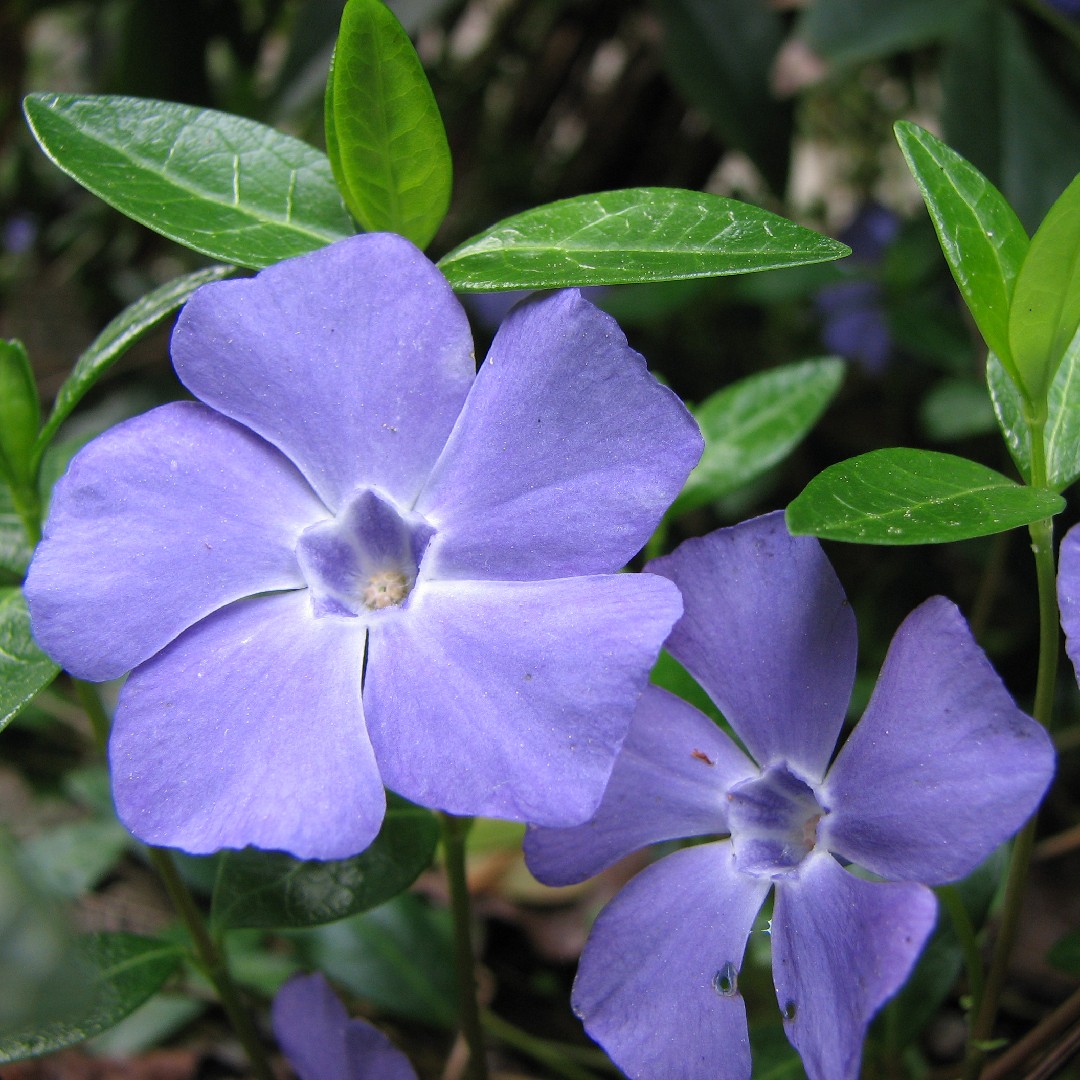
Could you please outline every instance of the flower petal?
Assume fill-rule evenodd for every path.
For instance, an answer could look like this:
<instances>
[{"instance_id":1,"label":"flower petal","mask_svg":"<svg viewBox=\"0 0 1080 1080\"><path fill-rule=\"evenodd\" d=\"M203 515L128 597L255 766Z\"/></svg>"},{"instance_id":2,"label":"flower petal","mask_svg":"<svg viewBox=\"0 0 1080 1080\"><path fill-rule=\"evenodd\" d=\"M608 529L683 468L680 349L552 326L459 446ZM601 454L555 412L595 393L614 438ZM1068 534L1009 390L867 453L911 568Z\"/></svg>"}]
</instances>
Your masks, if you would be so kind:
<instances>
[{"instance_id":1,"label":"flower petal","mask_svg":"<svg viewBox=\"0 0 1080 1080\"><path fill-rule=\"evenodd\" d=\"M936 901L930 889L915 883L867 882L842 869L827 852L818 852L803 861L796 876L778 881L772 927L774 982L788 1038L800 1054L809 1080L853 1080L858 1074L862 1043L867 1025L878 1008L903 985L936 921Z\"/></svg>"},{"instance_id":2,"label":"flower petal","mask_svg":"<svg viewBox=\"0 0 1080 1080\"><path fill-rule=\"evenodd\" d=\"M440 532L428 555L439 576L522 580L617 571L643 546L701 454L702 442L696 424L675 395L649 375L642 357L629 348L615 321L571 290L522 303L510 314L497 335L455 429L416 507Z\"/></svg>"},{"instance_id":3,"label":"flower petal","mask_svg":"<svg viewBox=\"0 0 1080 1080\"><path fill-rule=\"evenodd\" d=\"M1066 636L1066 650L1076 671L1080 672L1080 526L1074 526L1064 537L1060 545L1057 586L1062 625Z\"/></svg>"},{"instance_id":4,"label":"flower petal","mask_svg":"<svg viewBox=\"0 0 1080 1080\"><path fill-rule=\"evenodd\" d=\"M549 885L565 885L585 880L624 856L654 842L727 833L726 791L733 783L757 773L756 767L714 722L687 703L652 684L645 688L597 813L584 824L564 829L530 828L523 843L528 867L537 879Z\"/></svg>"},{"instance_id":5,"label":"flower petal","mask_svg":"<svg viewBox=\"0 0 1080 1080\"><path fill-rule=\"evenodd\" d=\"M846 742L820 791L824 804L832 811L819 824L820 841L832 850L884 877L936 884L961 879L1019 827L1036 808L1053 774L1054 750L1044 729L1018 709L953 604L943 597L933 597L915 610L897 630L867 711Z\"/></svg>"},{"instance_id":6,"label":"flower petal","mask_svg":"<svg viewBox=\"0 0 1080 1080\"><path fill-rule=\"evenodd\" d=\"M200 399L253 429L294 461L333 511L362 484L378 487L407 508L414 500L448 436L474 377L473 347L466 316L441 274L413 245L393 234L369 234L351 238L267 268L253 278L214 283L197 291L181 313L172 340L172 357L181 380Z\"/></svg>"},{"instance_id":7,"label":"flower petal","mask_svg":"<svg viewBox=\"0 0 1080 1080\"><path fill-rule=\"evenodd\" d=\"M79 678L97 681L116 678L148 658L196 621L229 602L261 592L304 587L304 580L293 552L301 530L328 514L302 476L278 451L246 429L200 404L186 402L167 405L119 425L84 447L56 487L44 537L31 566L26 587L35 636L45 651Z\"/></svg>"},{"instance_id":8,"label":"flower petal","mask_svg":"<svg viewBox=\"0 0 1080 1080\"><path fill-rule=\"evenodd\" d=\"M283 985L276 995L272 1007L272 1019L275 1036L300 1080L416 1080L416 1074L405 1055L379 1030L362 1019L351 1019L321 973L309 976L296 976Z\"/></svg>"},{"instance_id":9,"label":"flower petal","mask_svg":"<svg viewBox=\"0 0 1080 1080\"><path fill-rule=\"evenodd\" d=\"M857 644L855 620L836 575L815 538L790 536L780 511L684 542L673 554L650 562L646 570L672 579L683 591L685 612L665 647L693 674L724 714L759 765L785 760L813 784L823 775L842 724L854 679Z\"/></svg>"},{"instance_id":10,"label":"flower petal","mask_svg":"<svg viewBox=\"0 0 1080 1080\"><path fill-rule=\"evenodd\" d=\"M717 843L677 851L640 873L599 915L582 955L571 1001L587 1030L631 1080L749 1080L751 1070L744 1001L737 990L737 975L753 921L772 883L740 874L734 867L731 844Z\"/></svg>"},{"instance_id":11,"label":"flower petal","mask_svg":"<svg viewBox=\"0 0 1080 1080\"><path fill-rule=\"evenodd\" d=\"M200 853L249 845L288 852L302 859L338 859L358 854L376 837L386 803L364 724L360 686L365 634L357 619L313 618L309 594L301 591L237 602L201 621L133 673L123 688L110 743L110 761L118 816L144 842Z\"/></svg>"},{"instance_id":12,"label":"flower petal","mask_svg":"<svg viewBox=\"0 0 1080 1080\"><path fill-rule=\"evenodd\" d=\"M416 587L407 606L371 623L364 695L371 737L386 785L415 802L461 815L486 815L550 825L574 825L588 818L598 805L632 714L664 637L681 610L678 592L668 583L647 575L627 574L541 582L434 582Z\"/></svg>"}]
</instances>

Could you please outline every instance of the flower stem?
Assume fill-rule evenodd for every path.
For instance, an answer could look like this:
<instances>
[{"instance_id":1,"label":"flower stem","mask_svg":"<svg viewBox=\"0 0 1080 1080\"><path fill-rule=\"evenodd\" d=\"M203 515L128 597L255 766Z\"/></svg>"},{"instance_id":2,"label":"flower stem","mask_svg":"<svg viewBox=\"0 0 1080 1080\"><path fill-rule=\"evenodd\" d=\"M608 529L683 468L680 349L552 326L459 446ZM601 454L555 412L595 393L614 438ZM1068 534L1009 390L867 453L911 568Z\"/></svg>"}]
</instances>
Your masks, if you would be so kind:
<instances>
[{"instance_id":1,"label":"flower stem","mask_svg":"<svg viewBox=\"0 0 1080 1080\"><path fill-rule=\"evenodd\" d=\"M169 850L147 846L148 860L161 880L178 916L189 933L198 964L214 986L224 1010L248 1058L257 1080L274 1080L273 1073L253 1021L230 974L224 955L209 933L201 912L190 891L180 876ZM107 747L111 722L95 685L78 679L72 679L75 690L89 718L99 749L104 753Z\"/></svg>"},{"instance_id":2,"label":"flower stem","mask_svg":"<svg viewBox=\"0 0 1080 1080\"><path fill-rule=\"evenodd\" d=\"M445 862L453 920L461 1029L469 1050L468 1077L472 1080L487 1080L488 1076L479 1008L476 991L475 958L472 942L470 900L466 876L465 857L466 838L473 819L440 813Z\"/></svg>"},{"instance_id":3,"label":"flower stem","mask_svg":"<svg viewBox=\"0 0 1080 1080\"><path fill-rule=\"evenodd\" d=\"M969 987L972 1005L971 1010L972 1015L977 1015L984 993L983 967L976 932L959 892L954 885L939 886L935 891L948 914L962 951Z\"/></svg>"},{"instance_id":4,"label":"flower stem","mask_svg":"<svg viewBox=\"0 0 1080 1080\"><path fill-rule=\"evenodd\" d=\"M1034 815L1017 836L1012 849L1001 918L983 994L971 1028L964 1070L965 1080L973 1080L979 1073L986 1055L985 1045L992 1035L1012 949L1020 923L1021 907L1034 845L1036 821ZM1033 714L1047 729L1051 728L1054 695L1060 647L1052 519L1044 519L1032 524L1029 529L1036 570L1040 627L1038 669ZM1045 486L1045 464L1033 453L1032 470L1033 485ZM1032 441L1042 441L1042 428L1037 428L1032 435Z\"/></svg>"},{"instance_id":5,"label":"flower stem","mask_svg":"<svg viewBox=\"0 0 1080 1080\"><path fill-rule=\"evenodd\" d=\"M573 1060L571 1054L574 1049L528 1033L485 1009L482 1015L483 1026L504 1043L546 1067L551 1073L569 1080L596 1080L596 1074ZM603 1055L602 1062L607 1065L607 1058Z\"/></svg>"}]
</instances>

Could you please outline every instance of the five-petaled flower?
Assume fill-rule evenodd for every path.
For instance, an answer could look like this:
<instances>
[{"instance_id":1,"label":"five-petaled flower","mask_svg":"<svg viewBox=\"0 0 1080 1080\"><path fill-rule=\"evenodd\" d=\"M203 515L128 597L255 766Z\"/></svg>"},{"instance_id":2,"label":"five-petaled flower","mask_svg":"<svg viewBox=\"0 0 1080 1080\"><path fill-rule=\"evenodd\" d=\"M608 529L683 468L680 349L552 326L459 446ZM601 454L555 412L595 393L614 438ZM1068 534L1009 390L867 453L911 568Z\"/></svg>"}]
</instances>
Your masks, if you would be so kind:
<instances>
[{"instance_id":1,"label":"five-petaled flower","mask_svg":"<svg viewBox=\"0 0 1080 1080\"><path fill-rule=\"evenodd\" d=\"M275 996L272 1008L273 1029L281 1048L300 1080L416 1080L416 1074L405 1054L398 1050L382 1032L362 1019L350 1019L346 1010L321 974L306 976L295 976L283 985Z\"/></svg>"},{"instance_id":2,"label":"five-petaled flower","mask_svg":"<svg viewBox=\"0 0 1080 1080\"><path fill-rule=\"evenodd\" d=\"M858 1074L862 1038L872 1014L902 985L935 922L936 900L928 886L965 876L1032 813L1051 778L1054 754L1044 729L1018 710L952 603L938 596L925 602L899 627L867 710L830 765L856 671L856 633L853 614L817 540L791 537L778 513L694 539L647 567L680 585L687 610L666 645L721 709L748 753L696 709L656 687L644 694L602 803L592 821L570 829L532 829L525 840L529 865L540 880L556 885L579 881L649 842L727 834L731 839L684 848L643 870L604 910L593 929L581 960L572 1000L588 1031L633 1080L746 1080L751 1068L744 1007L737 978L750 929L770 889L776 889L771 924L774 982L787 1036L801 1055L810 1080L848 1080ZM867 881L844 867L854 863L886 881Z\"/></svg>"},{"instance_id":3,"label":"five-petaled flower","mask_svg":"<svg viewBox=\"0 0 1080 1080\"><path fill-rule=\"evenodd\" d=\"M134 668L122 691L109 748L115 799L121 819L141 840L196 852L250 845L324 859L352 856L373 840L384 814L384 785L419 803L451 812L570 825L595 811L659 646L682 610L677 588L658 576L617 573L643 544L701 453L700 433L677 397L651 377L612 319L569 291L527 301L508 315L478 373L466 317L439 270L400 236L368 234L195 293L181 314L171 343L175 371L198 401L172 403L116 427L83 449L59 484L26 587L35 635L45 651L81 679L108 681Z\"/></svg>"}]
</instances>

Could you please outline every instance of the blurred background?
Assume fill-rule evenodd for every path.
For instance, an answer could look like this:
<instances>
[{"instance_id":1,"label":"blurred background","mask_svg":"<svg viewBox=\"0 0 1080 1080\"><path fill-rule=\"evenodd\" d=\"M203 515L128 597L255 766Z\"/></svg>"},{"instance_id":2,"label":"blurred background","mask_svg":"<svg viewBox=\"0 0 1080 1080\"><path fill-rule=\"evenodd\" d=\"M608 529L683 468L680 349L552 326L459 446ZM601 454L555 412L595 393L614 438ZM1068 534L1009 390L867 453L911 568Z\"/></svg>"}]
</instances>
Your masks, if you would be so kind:
<instances>
[{"instance_id":1,"label":"blurred background","mask_svg":"<svg viewBox=\"0 0 1080 1080\"><path fill-rule=\"evenodd\" d=\"M909 118L935 131L997 183L1030 232L1080 168L1080 0L402 0L390 4L412 35L444 116L456 169L451 211L429 252L434 257L510 213L563 197L628 186L682 186L749 200L848 242L855 254L842 263L725 279L598 290L592 298L613 313L654 370L692 404L749 374L811 357L837 354L848 362L844 388L809 438L783 463L669 522L668 542L785 505L822 467L884 445L922 446L963 454L1014 476L984 388L985 347L963 310L923 206L892 137L893 121ZM47 401L95 334L127 303L204 261L107 207L49 164L26 130L19 102L30 91L131 94L250 115L321 146L323 86L343 0L0 0L0 336L25 342ZM4 733L0 763L0 823L50 895L75 902L75 925L169 933L169 911L110 812L107 780L80 710L61 681ZM1014 534L927 549L828 548L859 615L862 655L856 712L872 684L891 634L913 605L939 591L959 602L1021 705L1031 703L1037 630L1025 536ZM368 916L291 938L238 937L237 962L247 985L265 994L304 961L324 964L371 1014L400 1026L422 1072L445 1051L439 1002L449 1000L447 931L434 874L418 892ZM618 878L555 896L530 882L517 854L518 829L486 822L479 829L472 873L485 921L492 998L501 1015L587 1049L565 1000L584 928ZM1004 1024L1021 1033L1073 988L1080 973L1079 800L1075 783L1080 710L1073 671L1065 665L1060 682L1062 776L1045 814L1045 833ZM138 1055L114 1067L72 1051L58 1063L14 1066L3 1077L238 1076L243 1065L190 973L183 985L158 996L97 1049ZM68 423L69 449L125 416L184 394L170 370L167 325L134 347ZM961 987L949 976L905 1005L913 1048L882 1075L923 1075L948 1066L963 1041ZM20 914L40 901L14 884L0 891L0 963L24 939ZM469 297L480 355L512 297ZM758 1041L763 1076L798 1076L798 1061L767 1032ZM58 916L56 935L35 951L38 989L62 985L48 957L62 956L67 922ZM423 978L406 979L390 954L420 958ZM510 1057L505 1075L547 1075ZM191 860L193 882L213 871ZM768 999L767 965L758 990Z\"/></svg>"}]
</instances>

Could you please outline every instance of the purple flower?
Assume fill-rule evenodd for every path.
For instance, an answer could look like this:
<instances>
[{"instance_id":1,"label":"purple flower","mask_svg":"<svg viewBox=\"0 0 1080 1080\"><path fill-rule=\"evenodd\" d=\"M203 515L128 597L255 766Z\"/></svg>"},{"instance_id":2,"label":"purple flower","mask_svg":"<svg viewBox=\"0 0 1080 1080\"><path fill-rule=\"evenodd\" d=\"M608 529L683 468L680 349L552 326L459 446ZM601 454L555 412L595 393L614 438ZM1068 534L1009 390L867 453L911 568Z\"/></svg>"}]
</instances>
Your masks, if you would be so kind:
<instances>
[{"instance_id":1,"label":"purple flower","mask_svg":"<svg viewBox=\"0 0 1080 1080\"><path fill-rule=\"evenodd\" d=\"M938 596L919 606L897 631L867 711L829 767L856 671L856 628L839 582L816 540L790 537L779 512L688 542L648 568L681 586L686 609L667 645L721 709L751 756L693 707L653 686L644 695L595 818L573 829L533 829L525 839L528 864L540 880L556 885L582 880L635 849L656 841L729 834L731 839L681 849L641 872L600 914L582 956L572 1000L588 1031L633 1080L746 1080L751 1070L744 1006L737 974L751 927L770 889L776 888L771 927L774 984L787 1035L801 1055L810 1080L843 1080L857 1076L862 1038L871 1016L903 983L936 919L936 899L926 885L953 881L967 874L1031 814L1051 777L1054 756L1045 730L1017 709L952 603ZM890 881L869 881L844 869L848 861Z\"/></svg>"},{"instance_id":2,"label":"purple flower","mask_svg":"<svg viewBox=\"0 0 1080 1080\"><path fill-rule=\"evenodd\" d=\"M1080 674L1080 526L1075 526L1067 532L1060 545L1057 587L1062 626L1066 635L1066 650L1076 670Z\"/></svg>"},{"instance_id":3,"label":"purple flower","mask_svg":"<svg viewBox=\"0 0 1080 1080\"><path fill-rule=\"evenodd\" d=\"M293 977L277 992L272 1007L272 1019L275 1036L300 1080L416 1080L416 1074L405 1055L380 1031L364 1020L350 1019L344 1007L321 974Z\"/></svg>"},{"instance_id":4,"label":"purple flower","mask_svg":"<svg viewBox=\"0 0 1080 1080\"><path fill-rule=\"evenodd\" d=\"M267 269L253 278L206 285L180 315L171 346L178 376L199 401L169 404L115 428L82 450L56 489L46 530L26 583L34 631L43 648L79 678L106 681L134 668L120 696L109 752L120 819L143 841L199 852L250 844L323 860L353 855L373 840L385 811L383 784L417 803L447 811L567 825L585 820L596 809L654 657L682 608L677 588L655 576L616 573L643 544L700 454L700 434L678 398L651 377L612 319L569 291L525 302L509 314L477 374L465 314L437 269L401 237L369 233Z\"/></svg>"}]
</instances>

